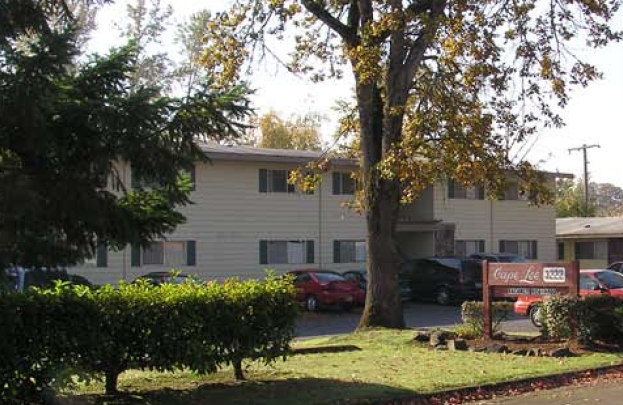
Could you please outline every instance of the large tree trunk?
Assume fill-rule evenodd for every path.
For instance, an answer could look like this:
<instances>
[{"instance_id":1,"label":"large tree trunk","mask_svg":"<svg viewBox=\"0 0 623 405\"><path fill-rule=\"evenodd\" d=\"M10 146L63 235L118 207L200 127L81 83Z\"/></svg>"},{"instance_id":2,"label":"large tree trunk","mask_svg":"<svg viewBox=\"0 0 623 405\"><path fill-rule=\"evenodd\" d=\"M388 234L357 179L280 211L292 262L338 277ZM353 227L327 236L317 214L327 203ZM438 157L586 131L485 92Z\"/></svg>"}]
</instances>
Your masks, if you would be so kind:
<instances>
[{"instance_id":1,"label":"large tree trunk","mask_svg":"<svg viewBox=\"0 0 623 405\"><path fill-rule=\"evenodd\" d=\"M402 328L405 326L401 302L398 291L398 267L400 263L394 240L394 235L399 205L399 187L395 181L382 179L376 169L377 164L382 160L383 154L389 147L388 140L392 136L384 136L383 107L380 91L376 84L357 84L357 92L361 130L362 165L364 182L367 234L367 262L368 284L365 307L358 328L375 327Z\"/></svg>"}]
</instances>

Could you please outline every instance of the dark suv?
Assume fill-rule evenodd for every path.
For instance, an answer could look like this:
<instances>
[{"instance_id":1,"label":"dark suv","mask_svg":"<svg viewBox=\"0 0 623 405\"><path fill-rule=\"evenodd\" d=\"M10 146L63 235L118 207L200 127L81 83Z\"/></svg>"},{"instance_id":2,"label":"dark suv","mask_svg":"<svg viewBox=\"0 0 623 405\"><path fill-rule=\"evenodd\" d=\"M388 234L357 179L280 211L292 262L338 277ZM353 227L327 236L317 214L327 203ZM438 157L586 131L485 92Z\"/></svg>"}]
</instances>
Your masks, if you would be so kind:
<instances>
[{"instance_id":1,"label":"dark suv","mask_svg":"<svg viewBox=\"0 0 623 405\"><path fill-rule=\"evenodd\" d=\"M480 300L482 296L482 272L481 261L469 259L447 258L430 258L426 259L418 259L405 263L400 272L401 278L406 278L411 288L413 299L432 300L443 306L468 300Z\"/></svg>"}]
</instances>

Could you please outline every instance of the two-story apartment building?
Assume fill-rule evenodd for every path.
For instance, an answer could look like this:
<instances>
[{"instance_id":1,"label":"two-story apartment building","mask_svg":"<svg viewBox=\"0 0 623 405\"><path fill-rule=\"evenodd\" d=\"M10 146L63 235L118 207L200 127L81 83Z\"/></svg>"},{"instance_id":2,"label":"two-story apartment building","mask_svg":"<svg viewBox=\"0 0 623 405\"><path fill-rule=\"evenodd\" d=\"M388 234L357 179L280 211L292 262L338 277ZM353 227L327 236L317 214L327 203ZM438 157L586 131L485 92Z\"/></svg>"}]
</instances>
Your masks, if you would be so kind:
<instances>
[{"instance_id":1,"label":"two-story apartment building","mask_svg":"<svg viewBox=\"0 0 623 405\"><path fill-rule=\"evenodd\" d=\"M329 171L322 173L322 181L313 193L302 192L287 182L288 172L320 156L318 152L203 145L204 150L211 162L196 165L191 174L195 186L190 198L195 203L181 209L188 221L165 239L145 248L129 246L120 252L100 248L96 258L72 270L87 277L97 284L114 283L120 280L130 281L148 272L177 269L205 280L233 277L262 277L268 267L279 273L298 268L320 267L339 271L365 267L365 221L361 215L344 206L353 196L355 185L350 173L357 168L357 162L349 159L331 159ZM556 255L554 207L531 207L510 188L504 201L487 201L482 190L464 190L451 182L447 184L439 183L429 189L414 203L403 207L398 230L397 242L403 255L410 258L457 253L463 255L479 251L502 251L520 254L532 259L553 260ZM121 170L128 185L132 176L129 164Z\"/></svg>"}]
</instances>

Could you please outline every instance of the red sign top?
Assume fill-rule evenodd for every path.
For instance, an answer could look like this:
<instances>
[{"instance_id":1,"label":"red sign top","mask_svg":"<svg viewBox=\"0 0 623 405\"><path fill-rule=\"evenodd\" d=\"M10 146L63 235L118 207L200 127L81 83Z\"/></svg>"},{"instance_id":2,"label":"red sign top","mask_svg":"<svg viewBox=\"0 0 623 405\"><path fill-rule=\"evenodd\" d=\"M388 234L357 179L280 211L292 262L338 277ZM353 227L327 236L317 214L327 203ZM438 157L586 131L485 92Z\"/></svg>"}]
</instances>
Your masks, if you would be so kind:
<instances>
[{"instance_id":1,"label":"red sign top","mask_svg":"<svg viewBox=\"0 0 623 405\"><path fill-rule=\"evenodd\" d=\"M496 263L488 262L487 283L490 287L499 286L534 287L551 287L556 288L577 286L578 280L578 276L577 271L572 263Z\"/></svg>"}]
</instances>

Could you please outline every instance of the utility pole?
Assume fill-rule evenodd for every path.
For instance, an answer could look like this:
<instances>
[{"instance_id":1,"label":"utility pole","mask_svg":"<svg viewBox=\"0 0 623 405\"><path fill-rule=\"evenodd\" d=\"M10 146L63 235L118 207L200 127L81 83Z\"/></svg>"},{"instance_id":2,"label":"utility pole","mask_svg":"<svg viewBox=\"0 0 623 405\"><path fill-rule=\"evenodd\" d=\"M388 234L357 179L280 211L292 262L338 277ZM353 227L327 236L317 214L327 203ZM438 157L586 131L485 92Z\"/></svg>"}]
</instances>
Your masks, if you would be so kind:
<instances>
[{"instance_id":1,"label":"utility pole","mask_svg":"<svg viewBox=\"0 0 623 405\"><path fill-rule=\"evenodd\" d=\"M581 147L571 148L568 149L570 155L574 151L583 151L584 173L584 202L585 208L584 215L586 215L588 211L589 201L589 186L588 165L587 150L593 148L600 148L600 144L594 144L590 145L584 144Z\"/></svg>"}]
</instances>

